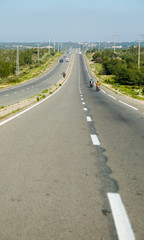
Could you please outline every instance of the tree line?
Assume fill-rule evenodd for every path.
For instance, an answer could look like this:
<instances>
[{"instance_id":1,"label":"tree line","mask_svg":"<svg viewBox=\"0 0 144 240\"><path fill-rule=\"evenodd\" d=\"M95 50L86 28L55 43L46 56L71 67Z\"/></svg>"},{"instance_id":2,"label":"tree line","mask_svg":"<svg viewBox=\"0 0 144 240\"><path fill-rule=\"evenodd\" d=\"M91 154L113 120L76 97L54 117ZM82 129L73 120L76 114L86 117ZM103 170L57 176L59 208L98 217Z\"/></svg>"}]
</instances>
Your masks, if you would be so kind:
<instances>
[{"instance_id":1,"label":"tree line","mask_svg":"<svg viewBox=\"0 0 144 240\"><path fill-rule=\"evenodd\" d=\"M139 69L138 67L138 48L132 47L128 49L122 49L118 50L115 54L113 50L107 49L103 51L99 51L95 49L87 51L92 54L92 60L97 63L102 63L103 67L103 70L98 74L114 75L115 82L124 85L135 85L140 86L144 85L144 48L141 48L141 64Z\"/></svg>"},{"instance_id":2,"label":"tree line","mask_svg":"<svg viewBox=\"0 0 144 240\"><path fill-rule=\"evenodd\" d=\"M16 73L16 64L17 50L6 50L0 49L0 78L6 78L10 76L11 75L15 75ZM23 49L19 50L19 66L22 68L26 66L30 66L35 64L35 67L37 67L37 58L38 50L36 49ZM48 54L48 49L44 48L39 50L39 57L42 58L47 52ZM54 55L55 54L52 49L51 54L52 55ZM42 63L42 60L40 60L40 63ZM47 56L48 58L48 55Z\"/></svg>"}]
</instances>

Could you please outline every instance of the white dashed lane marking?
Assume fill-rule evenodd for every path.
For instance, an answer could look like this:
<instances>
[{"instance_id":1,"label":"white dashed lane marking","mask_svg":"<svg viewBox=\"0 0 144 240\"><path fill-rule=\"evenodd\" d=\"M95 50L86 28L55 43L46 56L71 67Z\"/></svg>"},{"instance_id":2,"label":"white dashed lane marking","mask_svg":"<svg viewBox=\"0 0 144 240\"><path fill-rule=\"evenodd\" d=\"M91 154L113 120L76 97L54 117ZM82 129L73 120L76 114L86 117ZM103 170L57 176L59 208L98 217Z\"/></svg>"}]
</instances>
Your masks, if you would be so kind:
<instances>
[{"instance_id":1,"label":"white dashed lane marking","mask_svg":"<svg viewBox=\"0 0 144 240\"><path fill-rule=\"evenodd\" d=\"M96 134L92 134L91 136L90 134L93 145L100 145L100 142Z\"/></svg>"},{"instance_id":2,"label":"white dashed lane marking","mask_svg":"<svg viewBox=\"0 0 144 240\"><path fill-rule=\"evenodd\" d=\"M83 105L85 105L85 102L82 102Z\"/></svg>"},{"instance_id":3,"label":"white dashed lane marking","mask_svg":"<svg viewBox=\"0 0 144 240\"><path fill-rule=\"evenodd\" d=\"M121 240L135 240L135 237L129 220L127 214L120 196L118 193L107 193L107 194L110 204L112 210L112 214L113 216L116 229L118 235L118 239Z\"/></svg>"},{"instance_id":4,"label":"white dashed lane marking","mask_svg":"<svg viewBox=\"0 0 144 240\"><path fill-rule=\"evenodd\" d=\"M87 108L83 108L84 112L85 111L89 110Z\"/></svg>"},{"instance_id":5,"label":"white dashed lane marking","mask_svg":"<svg viewBox=\"0 0 144 240\"><path fill-rule=\"evenodd\" d=\"M86 117L87 121L88 122L92 122L92 118L89 116Z\"/></svg>"}]
</instances>

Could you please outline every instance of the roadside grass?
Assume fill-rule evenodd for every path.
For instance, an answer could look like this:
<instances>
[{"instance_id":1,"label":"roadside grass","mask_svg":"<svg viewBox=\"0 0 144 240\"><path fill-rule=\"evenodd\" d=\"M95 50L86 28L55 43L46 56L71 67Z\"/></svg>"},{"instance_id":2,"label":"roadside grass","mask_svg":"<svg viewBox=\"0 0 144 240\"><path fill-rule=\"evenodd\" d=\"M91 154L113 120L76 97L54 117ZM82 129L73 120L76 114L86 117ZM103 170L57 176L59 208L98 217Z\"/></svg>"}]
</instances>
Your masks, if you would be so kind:
<instances>
[{"instance_id":1,"label":"roadside grass","mask_svg":"<svg viewBox=\"0 0 144 240\"><path fill-rule=\"evenodd\" d=\"M142 87L138 86L120 85L120 84L115 82L114 75L105 75L101 74L103 71L103 67L101 63L95 63L92 61L91 60L91 56L89 54L85 54L85 55L89 61L88 62L89 65L91 70L95 76L97 80L99 80L101 83L103 85L116 93L123 94L139 100L143 100L144 102L144 86Z\"/></svg>"},{"instance_id":2,"label":"roadside grass","mask_svg":"<svg viewBox=\"0 0 144 240\"><path fill-rule=\"evenodd\" d=\"M91 58L90 54L86 53L85 54L88 60L91 60Z\"/></svg>"}]
</instances>

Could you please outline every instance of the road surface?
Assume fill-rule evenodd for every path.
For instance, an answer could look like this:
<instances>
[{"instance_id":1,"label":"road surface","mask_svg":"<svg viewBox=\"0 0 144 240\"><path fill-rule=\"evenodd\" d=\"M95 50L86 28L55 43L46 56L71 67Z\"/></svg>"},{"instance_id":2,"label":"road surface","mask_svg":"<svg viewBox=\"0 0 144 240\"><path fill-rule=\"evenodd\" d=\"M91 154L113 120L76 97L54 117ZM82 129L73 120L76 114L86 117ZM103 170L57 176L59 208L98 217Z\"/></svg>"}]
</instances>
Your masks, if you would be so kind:
<instances>
[{"instance_id":1,"label":"road surface","mask_svg":"<svg viewBox=\"0 0 144 240\"><path fill-rule=\"evenodd\" d=\"M46 72L33 80L26 82L28 83L18 85L13 87L2 90L0 90L0 106L5 106L18 102L22 100L33 96L49 88L59 81L61 79L63 71L65 73L68 67L69 63L64 60L66 59L63 55L63 63L59 63L59 60L57 63L52 69Z\"/></svg>"},{"instance_id":2,"label":"road surface","mask_svg":"<svg viewBox=\"0 0 144 240\"><path fill-rule=\"evenodd\" d=\"M0 231L0 239L7 240L58 240L131 240L135 239L140 240L144 239L143 223L144 219L144 176L143 172L144 166L144 115L142 105L131 101L110 92L103 88L98 92L90 88L88 75L82 55L76 55L71 74L66 84L54 95L34 108L4 124L0 128L0 192L0 214L1 218Z\"/></svg>"}]
</instances>

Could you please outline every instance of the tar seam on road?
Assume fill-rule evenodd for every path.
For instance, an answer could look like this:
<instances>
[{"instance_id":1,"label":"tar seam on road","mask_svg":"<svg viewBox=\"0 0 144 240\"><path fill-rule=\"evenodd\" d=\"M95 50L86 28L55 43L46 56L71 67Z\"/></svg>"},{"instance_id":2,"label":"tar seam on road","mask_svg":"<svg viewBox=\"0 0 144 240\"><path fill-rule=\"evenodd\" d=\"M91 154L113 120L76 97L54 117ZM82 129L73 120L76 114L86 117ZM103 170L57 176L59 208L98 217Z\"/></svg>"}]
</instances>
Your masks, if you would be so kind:
<instances>
[{"instance_id":1,"label":"tar seam on road","mask_svg":"<svg viewBox=\"0 0 144 240\"><path fill-rule=\"evenodd\" d=\"M107 193L107 195L112 211L112 213L116 229L118 237L119 240L135 240L135 237L129 220L125 209L120 196L118 193ZM96 134L90 134L93 145L100 145L100 142ZM103 89L102 91L110 97L116 100L117 100L116 98L111 95L106 93ZM139 110L127 104L126 105L135 109L135 110ZM87 120L92 117L89 116L86 117ZM83 108L83 109L85 112L87 108ZM118 101L124 104L126 104L120 101ZM88 73L88 70L87 71Z\"/></svg>"}]
</instances>

